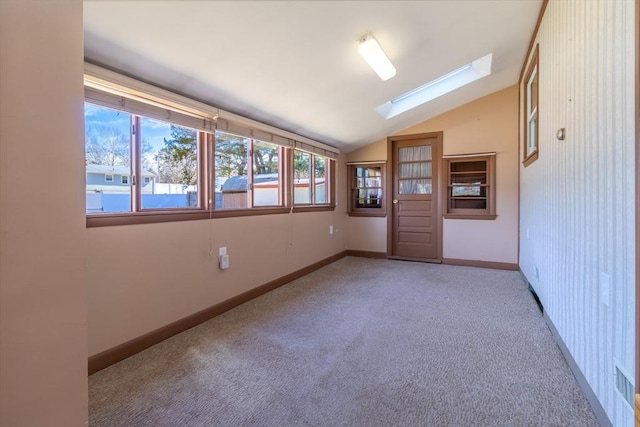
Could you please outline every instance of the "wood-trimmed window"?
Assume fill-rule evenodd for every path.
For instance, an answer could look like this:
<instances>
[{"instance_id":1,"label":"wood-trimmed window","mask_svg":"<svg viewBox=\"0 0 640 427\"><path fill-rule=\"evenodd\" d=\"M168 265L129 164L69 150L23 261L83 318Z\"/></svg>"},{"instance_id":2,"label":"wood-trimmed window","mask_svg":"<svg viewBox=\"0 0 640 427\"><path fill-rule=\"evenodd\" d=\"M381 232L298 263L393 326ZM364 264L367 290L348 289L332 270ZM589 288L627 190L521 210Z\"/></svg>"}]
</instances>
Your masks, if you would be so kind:
<instances>
[{"instance_id":1,"label":"wood-trimmed window","mask_svg":"<svg viewBox=\"0 0 640 427\"><path fill-rule=\"evenodd\" d=\"M293 152L293 174L292 178L293 194L293 202L298 212L301 207L315 209L334 205L333 186L334 167L335 162L327 157L295 149Z\"/></svg>"},{"instance_id":2,"label":"wood-trimmed window","mask_svg":"<svg viewBox=\"0 0 640 427\"><path fill-rule=\"evenodd\" d=\"M496 219L495 162L495 154L491 154L445 157L445 170L447 174L447 193L446 197L447 207L445 218L460 219Z\"/></svg>"},{"instance_id":3,"label":"wood-trimmed window","mask_svg":"<svg viewBox=\"0 0 640 427\"><path fill-rule=\"evenodd\" d=\"M523 159L523 163L525 167L537 160L539 153L539 62L539 56L538 45L536 45L532 58L525 74L523 82L524 90L524 118Z\"/></svg>"},{"instance_id":4,"label":"wood-trimmed window","mask_svg":"<svg viewBox=\"0 0 640 427\"><path fill-rule=\"evenodd\" d=\"M351 163L348 165L349 193L350 197L349 204L349 216L363 216L382 217L386 216L386 204L384 198L386 194L385 186L386 178L385 162L364 162L360 163Z\"/></svg>"}]
</instances>

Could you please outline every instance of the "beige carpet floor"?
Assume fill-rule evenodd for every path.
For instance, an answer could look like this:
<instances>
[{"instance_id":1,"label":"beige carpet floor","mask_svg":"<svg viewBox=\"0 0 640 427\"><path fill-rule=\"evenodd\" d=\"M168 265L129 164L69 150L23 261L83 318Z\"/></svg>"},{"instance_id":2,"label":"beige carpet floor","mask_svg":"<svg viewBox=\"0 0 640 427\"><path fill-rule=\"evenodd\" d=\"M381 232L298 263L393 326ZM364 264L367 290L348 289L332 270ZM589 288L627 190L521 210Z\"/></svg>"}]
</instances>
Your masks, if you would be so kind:
<instances>
[{"instance_id":1,"label":"beige carpet floor","mask_svg":"<svg viewBox=\"0 0 640 427\"><path fill-rule=\"evenodd\" d=\"M599 425L551 334L537 306L518 272L347 257L174 337L90 377L90 427L185 426L595 426Z\"/></svg>"}]
</instances>

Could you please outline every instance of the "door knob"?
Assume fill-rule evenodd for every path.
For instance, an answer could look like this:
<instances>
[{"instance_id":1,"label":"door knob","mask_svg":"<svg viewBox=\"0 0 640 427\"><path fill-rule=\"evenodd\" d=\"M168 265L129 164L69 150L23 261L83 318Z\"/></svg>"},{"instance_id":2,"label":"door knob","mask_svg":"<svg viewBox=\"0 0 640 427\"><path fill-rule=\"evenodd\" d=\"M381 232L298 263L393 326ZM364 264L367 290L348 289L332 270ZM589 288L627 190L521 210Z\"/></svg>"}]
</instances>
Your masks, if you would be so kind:
<instances>
[{"instance_id":1,"label":"door knob","mask_svg":"<svg viewBox=\"0 0 640 427\"><path fill-rule=\"evenodd\" d=\"M397 204L398 202L398 200L397 199L393 199L393 204Z\"/></svg>"}]
</instances>

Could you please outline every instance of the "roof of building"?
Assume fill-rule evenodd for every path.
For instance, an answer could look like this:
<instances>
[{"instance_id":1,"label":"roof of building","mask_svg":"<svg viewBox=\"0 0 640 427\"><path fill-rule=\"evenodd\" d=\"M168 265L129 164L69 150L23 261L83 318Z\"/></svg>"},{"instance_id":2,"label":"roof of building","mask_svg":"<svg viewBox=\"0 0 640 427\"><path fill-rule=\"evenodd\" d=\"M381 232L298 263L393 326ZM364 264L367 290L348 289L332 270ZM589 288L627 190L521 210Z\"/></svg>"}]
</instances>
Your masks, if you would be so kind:
<instances>
[{"instance_id":1,"label":"roof of building","mask_svg":"<svg viewBox=\"0 0 640 427\"><path fill-rule=\"evenodd\" d=\"M240 192L247 191L247 175L240 175L238 176L233 176L227 179L224 183L221 188L222 192ZM278 182L278 173L268 174L254 175L253 180L253 184L256 185L266 183Z\"/></svg>"}]
</instances>

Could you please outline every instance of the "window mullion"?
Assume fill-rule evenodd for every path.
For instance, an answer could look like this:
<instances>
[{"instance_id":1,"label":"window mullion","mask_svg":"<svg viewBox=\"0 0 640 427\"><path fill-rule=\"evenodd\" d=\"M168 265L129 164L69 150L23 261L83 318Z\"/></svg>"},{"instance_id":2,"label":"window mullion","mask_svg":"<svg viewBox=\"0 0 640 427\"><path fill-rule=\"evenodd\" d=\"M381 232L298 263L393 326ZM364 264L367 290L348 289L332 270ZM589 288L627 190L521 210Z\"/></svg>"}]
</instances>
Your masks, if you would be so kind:
<instances>
[{"instance_id":1,"label":"window mullion","mask_svg":"<svg viewBox=\"0 0 640 427\"><path fill-rule=\"evenodd\" d=\"M201 131L196 134L198 138L197 143L196 157L197 177L198 203L200 208L209 209L210 192L208 166L209 134Z\"/></svg>"},{"instance_id":2,"label":"window mullion","mask_svg":"<svg viewBox=\"0 0 640 427\"><path fill-rule=\"evenodd\" d=\"M315 164L316 156L312 154L310 154L310 163L309 161L310 167L309 176L310 198L310 203L311 205L315 205Z\"/></svg>"},{"instance_id":3,"label":"window mullion","mask_svg":"<svg viewBox=\"0 0 640 427\"><path fill-rule=\"evenodd\" d=\"M132 188L131 195L132 212L136 212L140 211L141 203L140 181L141 159L140 153L141 151L141 137L140 116L132 116L132 126L131 163L131 179L129 184Z\"/></svg>"},{"instance_id":4,"label":"window mullion","mask_svg":"<svg viewBox=\"0 0 640 427\"><path fill-rule=\"evenodd\" d=\"M247 156L248 156L247 163L247 190L248 204L249 208L254 208L254 187L253 183L254 179L254 170L253 165L254 157L254 139L248 139Z\"/></svg>"}]
</instances>

